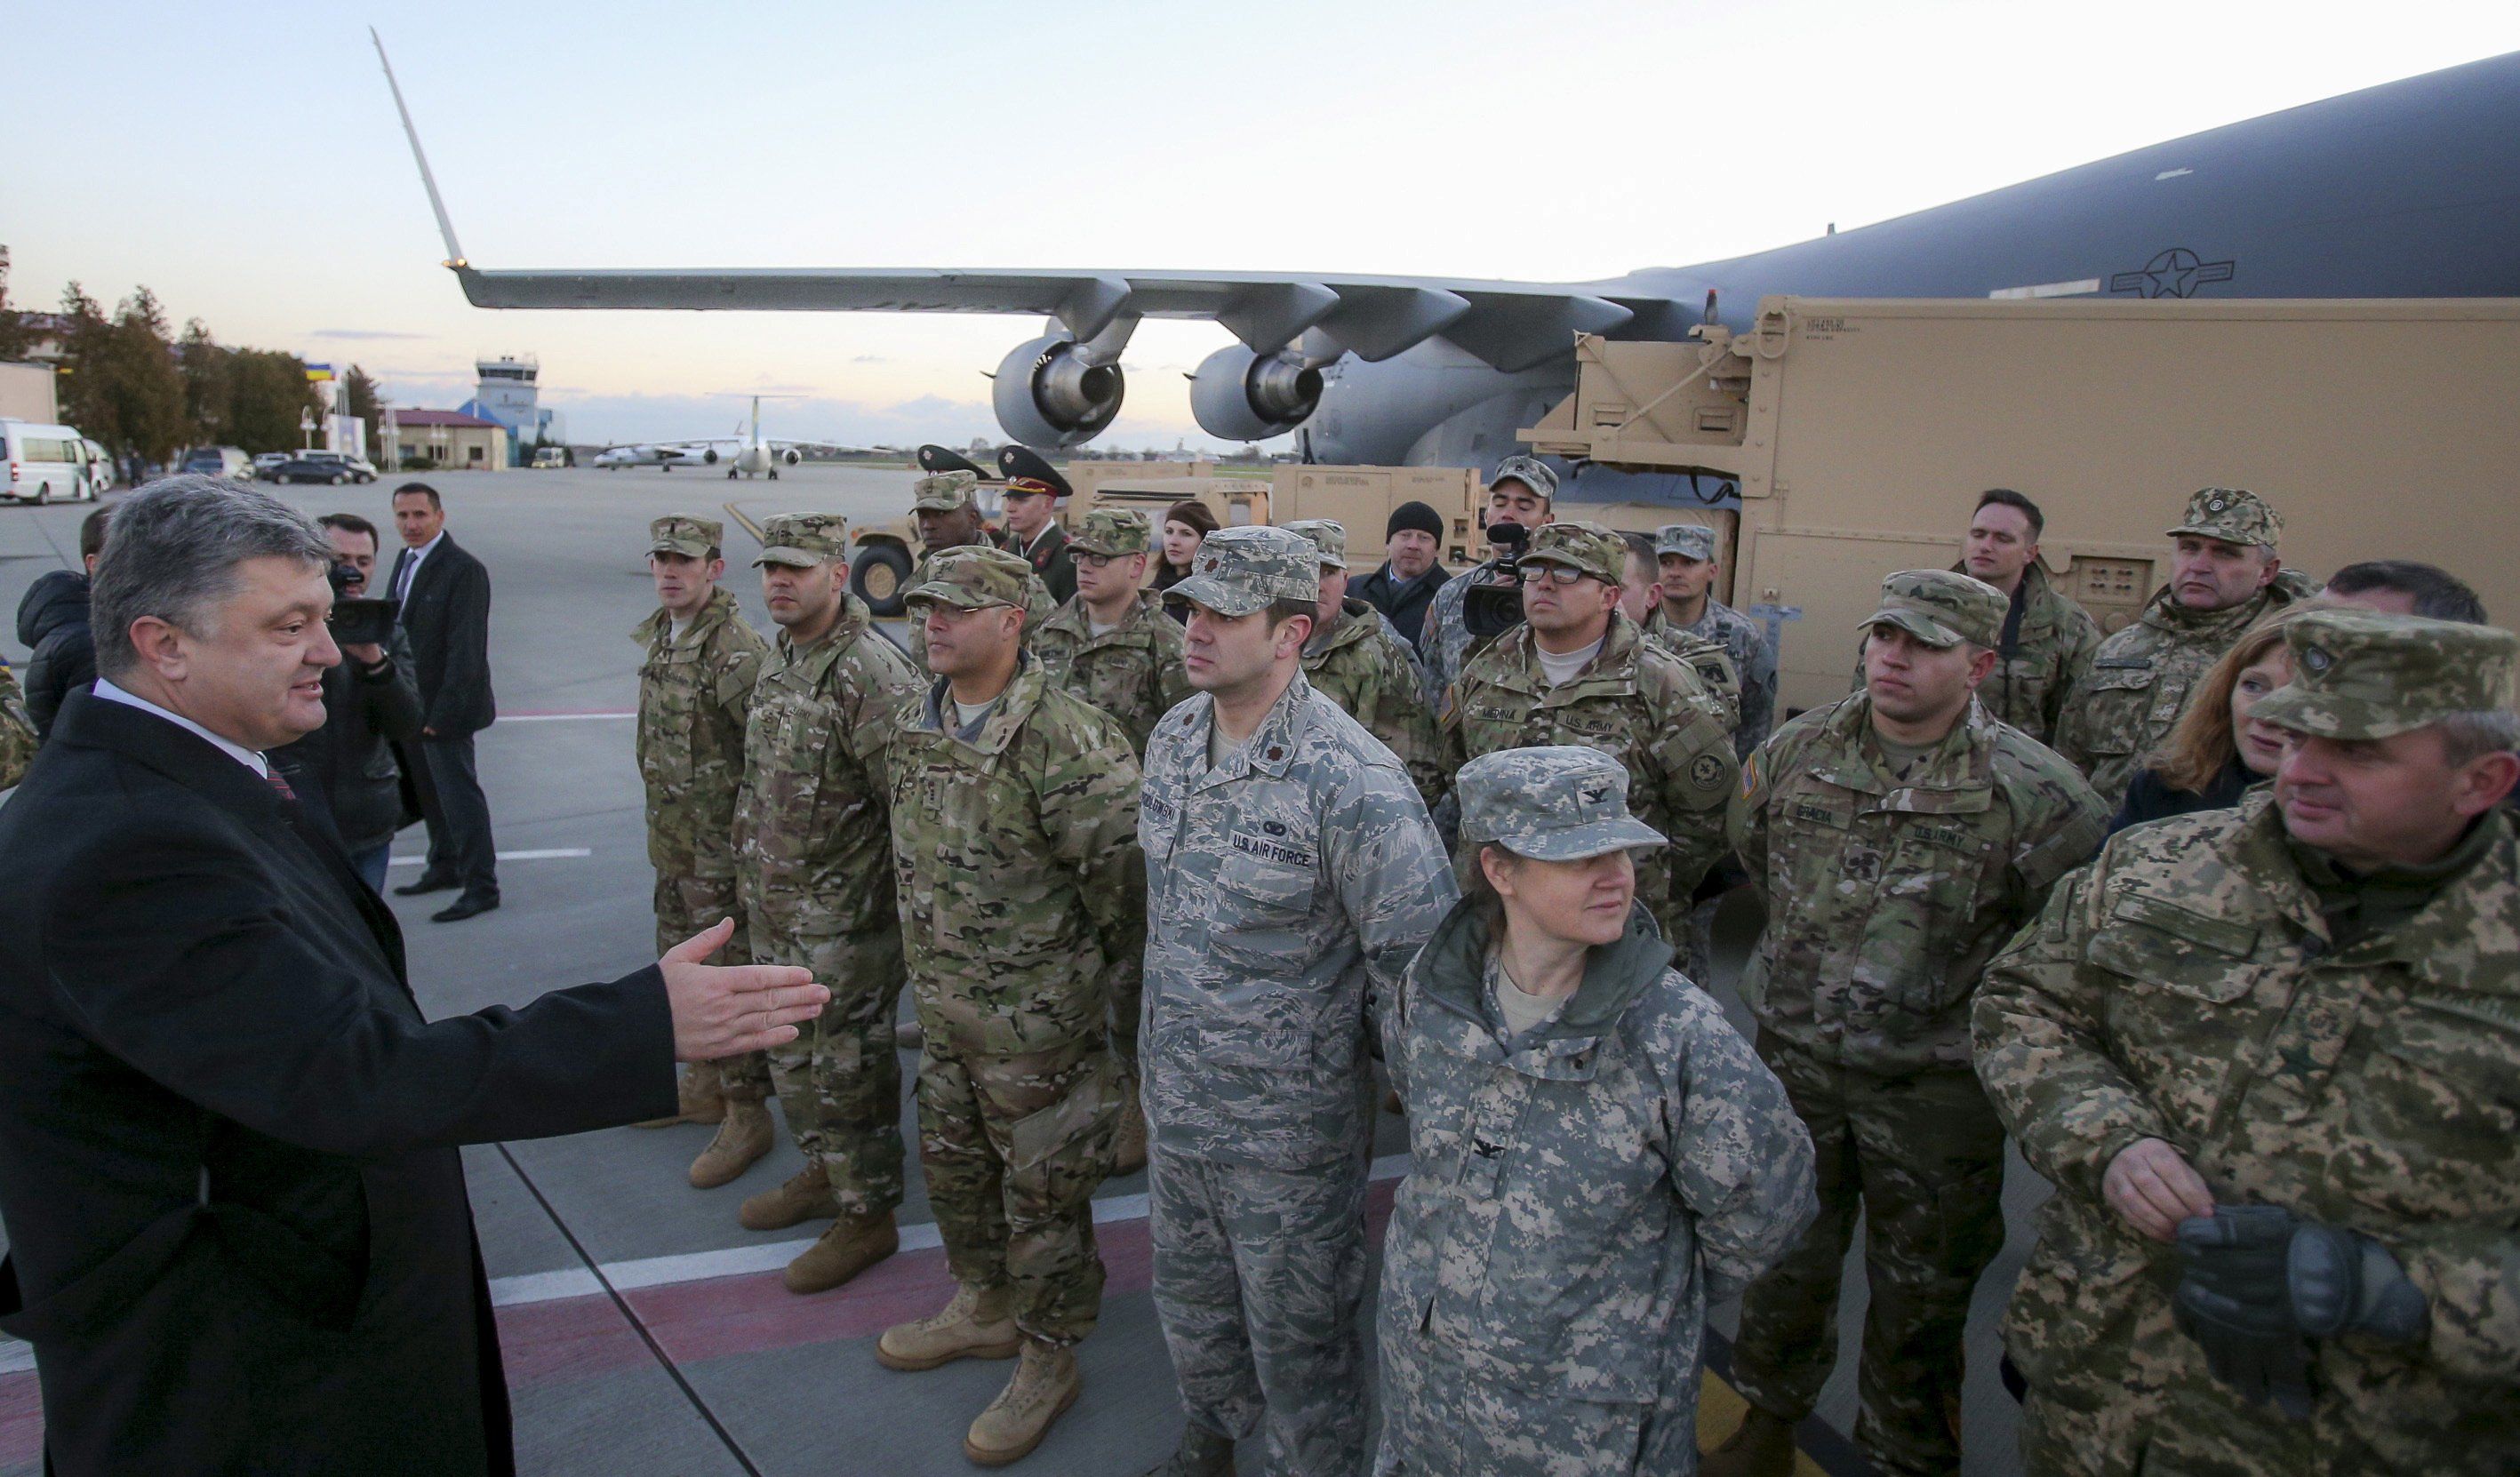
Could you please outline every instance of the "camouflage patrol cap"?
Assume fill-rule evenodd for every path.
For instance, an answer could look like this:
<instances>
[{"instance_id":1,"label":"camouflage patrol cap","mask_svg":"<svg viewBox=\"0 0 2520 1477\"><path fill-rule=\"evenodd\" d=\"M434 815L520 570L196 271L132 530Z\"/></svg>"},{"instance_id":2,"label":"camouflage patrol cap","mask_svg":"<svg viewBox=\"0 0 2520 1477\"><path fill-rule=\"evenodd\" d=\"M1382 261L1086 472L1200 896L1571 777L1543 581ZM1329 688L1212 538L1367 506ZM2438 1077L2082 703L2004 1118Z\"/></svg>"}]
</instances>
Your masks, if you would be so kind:
<instances>
[{"instance_id":1,"label":"camouflage patrol cap","mask_svg":"<svg viewBox=\"0 0 2520 1477\"><path fill-rule=\"evenodd\" d=\"M1574 568L1580 573L1615 586L1622 582L1628 551L1625 541L1605 526L1590 521L1559 521L1541 526L1533 532L1520 561L1524 564L1556 564Z\"/></svg>"},{"instance_id":2,"label":"camouflage patrol cap","mask_svg":"<svg viewBox=\"0 0 2520 1477\"><path fill-rule=\"evenodd\" d=\"M914 484L913 512L957 512L972 504L979 479L976 473L968 470L950 470L921 477Z\"/></svg>"},{"instance_id":3,"label":"camouflage patrol cap","mask_svg":"<svg viewBox=\"0 0 2520 1477\"><path fill-rule=\"evenodd\" d=\"M1468 849L1493 842L1519 856L1546 861L1581 860L1611 852L1666 845L1668 838L1634 817L1628 808L1629 774L1622 764L1597 749L1581 746L1542 746L1495 751L1468 762L1457 775L1461 839Z\"/></svg>"},{"instance_id":4,"label":"camouflage patrol cap","mask_svg":"<svg viewBox=\"0 0 2520 1477\"><path fill-rule=\"evenodd\" d=\"M2289 685L2260 698L2249 717L2304 735L2340 739L2376 739L2409 732L2455 714L2508 708L2513 701L2515 657L2520 657L2520 637L2493 627L2346 608L2308 610L2285 623L2285 640L2293 670Z\"/></svg>"},{"instance_id":5,"label":"camouflage patrol cap","mask_svg":"<svg viewBox=\"0 0 2520 1477\"><path fill-rule=\"evenodd\" d=\"M1120 557L1148 552L1151 542L1151 530L1148 515L1142 511L1120 508L1095 508L1087 513L1080 530L1069 538L1070 549L1083 553L1110 557Z\"/></svg>"},{"instance_id":6,"label":"camouflage patrol cap","mask_svg":"<svg viewBox=\"0 0 2520 1477\"><path fill-rule=\"evenodd\" d=\"M723 548L723 525L720 521L687 515L668 515L652 520L650 526L651 542L650 553L666 553L697 559L707 559L712 552Z\"/></svg>"},{"instance_id":7,"label":"camouflage patrol cap","mask_svg":"<svg viewBox=\"0 0 2520 1477\"><path fill-rule=\"evenodd\" d=\"M1319 598L1319 550L1310 540L1286 528L1274 526L1240 526L1221 529L1205 536L1193 559L1192 576L1175 585L1166 593L1233 618L1250 614L1281 599L1314 604Z\"/></svg>"},{"instance_id":8,"label":"camouflage patrol cap","mask_svg":"<svg viewBox=\"0 0 2520 1477\"><path fill-rule=\"evenodd\" d=\"M1558 483L1557 475L1544 463L1532 456L1518 454L1502 459L1488 485L1490 491L1508 480L1519 480L1544 499L1553 501Z\"/></svg>"},{"instance_id":9,"label":"camouflage patrol cap","mask_svg":"<svg viewBox=\"0 0 2520 1477\"><path fill-rule=\"evenodd\" d=\"M842 515L827 513L790 513L771 515L761 523L762 554L753 560L754 567L770 562L805 568L847 558L846 519Z\"/></svg>"},{"instance_id":10,"label":"camouflage patrol cap","mask_svg":"<svg viewBox=\"0 0 2520 1477\"><path fill-rule=\"evenodd\" d=\"M2198 535L2245 546L2276 547L2282 531L2282 518L2262 497L2248 490L2210 487L2198 490L2189 500L2182 523L2167 530L2168 535Z\"/></svg>"},{"instance_id":11,"label":"camouflage patrol cap","mask_svg":"<svg viewBox=\"0 0 2520 1477\"><path fill-rule=\"evenodd\" d=\"M1347 534L1342 524L1332 519L1301 519L1281 525L1309 539L1319 549L1321 564L1344 569L1347 564Z\"/></svg>"},{"instance_id":12,"label":"camouflage patrol cap","mask_svg":"<svg viewBox=\"0 0 2520 1477\"><path fill-rule=\"evenodd\" d=\"M904 604L941 603L968 610L997 605L1024 609L1032 568L1027 560L1012 553L984 546L961 546L934 557L927 580L904 592Z\"/></svg>"},{"instance_id":13,"label":"camouflage patrol cap","mask_svg":"<svg viewBox=\"0 0 2520 1477\"><path fill-rule=\"evenodd\" d=\"M1713 561L1716 557L1716 530L1708 525L1697 523L1675 523L1660 526L1655 532L1655 547L1657 556L1676 556L1701 562Z\"/></svg>"},{"instance_id":14,"label":"camouflage patrol cap","mask_svg":"<svg viewBox=\"0 0 2520 1477\"><path fill-rule=\"evenodd\" d=\"M1947 649L1964 642L1991 649L1999 646L2008 610L2007 599L1992 586L1967 575L1944 569L1918 569L1893 573L1884 579L1880 608L1858 625L1862 632L1883 623L1893 625L1930 646Z\"/></svg>"}]
</instances>

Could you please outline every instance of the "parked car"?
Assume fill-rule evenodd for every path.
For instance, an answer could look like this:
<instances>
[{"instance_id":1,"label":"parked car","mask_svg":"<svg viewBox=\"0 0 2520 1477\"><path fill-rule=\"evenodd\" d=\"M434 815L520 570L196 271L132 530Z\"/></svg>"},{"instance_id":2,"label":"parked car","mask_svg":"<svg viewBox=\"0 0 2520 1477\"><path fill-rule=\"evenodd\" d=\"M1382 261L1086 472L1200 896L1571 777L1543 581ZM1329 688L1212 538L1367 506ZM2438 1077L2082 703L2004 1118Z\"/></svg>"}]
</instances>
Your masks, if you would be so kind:
<instances>
[{"instance_id":1,"label":"parked car","mask_svg":"<svg viewBox=\"0 0 2520 1477\"><path fill-rule=\"evenodd\" d=\"M567 465L567 451L562 447L547 446L536 449L529 467L534 470L564 469Z\"/></svg>"},{"instance_id":2,"label":"parked car","mask_svg":"<svg viewBox=\"0 0 2520 1477\"><path fill-rule=\"evenodd\" d=\"M300 459L306 460L335 462L348 468L353 481L369 484L377 479L377 470L362 454L311 449L297 454Z\"/></svg>"},{"instance_id":3,"label":"parked car","mask_svg":"<svg viewBox=\"0 0 2520 1477\"><path fill-rule=\"evenodd\" d=\"M249 480L255 473L253 463L241 449L232 446L198 447L185 453L177 469L179 472Z\"/></svg>"},{"instance_id":4,"label":"parked car","mask_svg":"<svg viewBox=\"0 0 2520 1477\"><path fill-rule=\"evenodd\" d=\"M87 500L94 501L105 491L113 489L117 479L115 461L101 444L91 439L82 438L82 446L86 454L88 490L85 495Z\"/></svg>"},{"instance_id":5,"label":"parked car","mask_svg":"<svg viewBox=\"0 0 2520 1477\"><path fill-rule=\"evenodd\" d=\"M321 483L342 485L353 480L354 474L350 467L342 461L310 457L298 457L284 462L262 474L274 483Z\"/></svg>"},{"instance_id":6,"label":"parked car","mask_svg":"<svg viewBox=\"0 0 2520 1477\"><path fill-rule=\"evenodd\" d=\"M256 454L251 461L256 477L267 477L272 470L281 465L292 459L292 453L281 451Z\"/></svg>"},{"instance_id":7,"label":"parked car","mask_svg":"<svg viewBox=\"0 0 2520 1477\"><path fill-rule=\"evenodd\" d=\"M75 428L60 425L0 419L0 452L5 452L6 481L0 484L0 494L12 500L44 503L94 499L97 485L89 475L85 440Z\"/></svg>"}]
</instances>

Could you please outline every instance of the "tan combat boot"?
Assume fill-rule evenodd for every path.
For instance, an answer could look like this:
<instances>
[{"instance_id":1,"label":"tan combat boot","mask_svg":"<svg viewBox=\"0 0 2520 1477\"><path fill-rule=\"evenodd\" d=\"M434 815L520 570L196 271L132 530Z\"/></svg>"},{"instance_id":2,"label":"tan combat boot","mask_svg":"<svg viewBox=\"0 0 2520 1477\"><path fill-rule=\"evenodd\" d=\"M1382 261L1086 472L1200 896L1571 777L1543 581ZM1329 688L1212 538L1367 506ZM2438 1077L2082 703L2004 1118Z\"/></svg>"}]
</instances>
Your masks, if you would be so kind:
<instances>
[{"instance_id":1,"label":"tan combat boot","mask_svg":"<svg viewBox=\"0 0 2520 1477\"><path fill-rule=\"evenodd\" d=\"M1790 1477L1798 1461L1793 1439L1793 1423L1752 1406L1734 1433L1700 1461L1700 1477Z\"/></svg>"},{"instance_id":2,"label":"tan combat boot","mask_svg":"<svg viewBox=\"0 0 2520 1477\"><path fill-rule=\"evenodd\" d=\"M740 1223L750 1231L776 1231L795 1226L807 1220L838 1216L839 1208L828 1186L825 1166L816 1160L779 1186L748 1197L740 1208Z\"/></svg>"},{"instance_id":3,"label":"tan combat boot","mask_svg":"<svg viewBox=\"0 0 2520 1477\"><path fill-rule=\"evenodd\" d=\"M1004 1286L984 1290L961 1283L944 1310L923 1320L898 1324L886 1330L878 1343L877 1360L887 1368L905 1372L925 1371L963 1358L1001 1360L1015 1357L1023 1342L1011 1315L1012 1292Z\"/></svg>"},{"instance_id":4,"label":"tan combat boot","mask_svg":"<svg viewBox=\"0 0 2520 1477\"><path fill-rule=\"evenodd\" d=\"M1114 1159L1111 1174L1126 1175L1144 1169L1148 1161L1148 1127L1141 1100L1139 1084L1135 1076L1123 1077L1122 1094L1114 1134Z\"/></svg>"},{"instance_id":5,"label":"tan combat boot","mask_svg":"<svg viewBox=\"0 0 2520 1477\"><path fill-rule=\"evenodd\" d=\"M891 1212L874 1216L842 1216L785 1270L784 1283L791 1293L812 1294L842 1286L860 1273L894 1254L900 1242Z\"/></svg>"},{"instance_id":6,"label":"tan combat boot","mask_svg":"<svg viewBox=\"0 0 2520 1477\"><path fill-rule=\"evenodd\" d=\"M1235 1477L1234 1440L1189 1422L1174 1454L1163 1462L1148 1470L1143 1477Z\"/></svg>"},{"instance_id":7,"label":"tan combat boot","mask_svg":"<svg viewBox=\"0 0 2520 1477\"><path fill-rule=\"evenodd\" d=\"M660 1128L690 1123L714 1124L721 1122L726 1114L718 1064L712 1061L688 1063L678 1085L678 1110L674 1115L639 1122L635 1127L648 1129Z\"/></svg>"},{"instance_id":8,"label":"tan combat boot","mask_svg":"<svg viewBox=\"0 0 2520 1477\"><path fill-rule=\"evenodd\" d=\"M730 1183L769 1152L774 1142L774 1129L765 1103L738 1101L724 1103L724 1118L713 1141L690 1166L690 1183L697 1188L713 1188Z\"/></svg>"},{"instance_id":9,"label":"tan combat boot","mask_svg":"<svg viewBox=\"0 0 2520 1477\"><path fill-rule=\"evenodd\" d=\"M990 1467L1008 1465L1030 1454L1039 1446L1058 1417L1077 1400L1083 1386L1072 1350L1025 1339L1018 1365L1006 1387L970 1425L963 1448L967 1458L978 1465Z\"/></svg>"}]
</instances>

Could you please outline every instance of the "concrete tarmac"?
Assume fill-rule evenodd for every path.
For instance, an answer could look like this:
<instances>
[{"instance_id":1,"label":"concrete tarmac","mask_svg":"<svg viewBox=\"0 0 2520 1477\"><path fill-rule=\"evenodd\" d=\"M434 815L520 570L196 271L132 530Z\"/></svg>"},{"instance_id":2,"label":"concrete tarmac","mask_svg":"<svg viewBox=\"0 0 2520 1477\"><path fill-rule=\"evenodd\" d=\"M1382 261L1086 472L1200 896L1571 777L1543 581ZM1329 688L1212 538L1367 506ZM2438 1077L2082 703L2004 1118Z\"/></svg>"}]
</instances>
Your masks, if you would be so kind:
<instances>
[{"instance_id":1,"label":"concrete tarmac","mask_svg":"<svg viewBox=\"0 0 2520 1477\"><path fill-rule=\"evenodd\" d=\"M800 1167L786 1143L728 1187L693 1190L684 1170L710 1137L707 1128L625 1129L465 1150L479 1233L500 1315L522 1472L613 1477L660 1474L968 1473L960 1434L1012 1371L1011 1364L966 1362L919 1376L886 1372L873 1361L873 1341L891 1322L932 1312L952 1290L917 1169L914 1114L904 1094L911 1176L901 1253L840 1291L803 1299L786 1293L777 1273L819 1226L760 1235L738 1227L737 1204ZM653 607L644 558L647 521L674 511L727 521L729 583L757 628L770 632L749 538L724 509L730 501L752 517L806 509L888 521L907 510L912 472L806 466L770 480L731 480L713 470L438 473L450 535L484 560L493 579L492 665L501 720L477 743L499 849L504 907L454 925L428 920L444 896L389 899L404 926L415 989L433 1018L529 1000L550 988L622 975L653 960L651 883L632 740L640 650L628 634ZM1108 1286L1101 1327L1080 1349L1086 1393L1020 1472L1101 1477L1141 1472L1169 1453L1182 1417L1148 1292L1143 1175L1106 1182L1096 1201ZM2046 1189L2016 1159L2006 1186L2011 1240L1980 1289L1971 1322L1967 1477L2015 1473L2016 1411L1997 1381L1995 1325ZM80 507L0 507L0 610L12 613L28 583L48 569L74 565ZM1852 1454L1853 1373L1864 1300L1857 1276L1841 1309L1841 1362L1807 1435L1805 1472L1864 1470ZM40 1471L41 1413L29 1351L0 1339L0 1477ZM356 512L385 529L380 578L392 554L387 476L373 486L273 488L307 513ZM1737 894L1724 911L1714 991L1746 1030L1732 985L1757 924L1749 898ZM1407 1149L1402 1121L1385 1116L1377 1142L1376 1234ZM1702 1433L1710 1443L1728 1433L1740 1406L1710 1378ZM392 884L414 878L425 839L416 826L397 842ZM13 621L0 629L0 650L22 666ZM1729 1336L1735 1311L1726 1307L1714 1323Z\"/></svg>"}]
</instances>

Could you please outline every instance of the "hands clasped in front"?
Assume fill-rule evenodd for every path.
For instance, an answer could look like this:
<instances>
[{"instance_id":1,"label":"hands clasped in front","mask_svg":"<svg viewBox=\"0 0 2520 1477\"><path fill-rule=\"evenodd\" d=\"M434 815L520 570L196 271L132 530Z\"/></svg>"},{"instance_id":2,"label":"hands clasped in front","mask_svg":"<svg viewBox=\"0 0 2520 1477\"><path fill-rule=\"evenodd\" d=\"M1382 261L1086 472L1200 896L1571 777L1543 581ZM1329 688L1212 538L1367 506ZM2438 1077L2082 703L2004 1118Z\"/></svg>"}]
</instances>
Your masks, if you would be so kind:
<instances>
[{"instance_id":1,"label":"hands clasped in front","mask_svg":"<svg viewBox=\"0 0 2520 1477\"><path fill-rule=\"evenodd\" d=\"M830 999L830 991L802 967L771 965L713 966L702 962L726 944L733 931L733 919L727 918L668 951L660 961L673 1017L676 1059L683 1061L712 1060L766 1049L797 1038L799 1025L818 1016Z\"/></svg>"}]
</instances>

